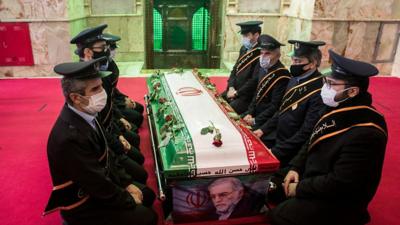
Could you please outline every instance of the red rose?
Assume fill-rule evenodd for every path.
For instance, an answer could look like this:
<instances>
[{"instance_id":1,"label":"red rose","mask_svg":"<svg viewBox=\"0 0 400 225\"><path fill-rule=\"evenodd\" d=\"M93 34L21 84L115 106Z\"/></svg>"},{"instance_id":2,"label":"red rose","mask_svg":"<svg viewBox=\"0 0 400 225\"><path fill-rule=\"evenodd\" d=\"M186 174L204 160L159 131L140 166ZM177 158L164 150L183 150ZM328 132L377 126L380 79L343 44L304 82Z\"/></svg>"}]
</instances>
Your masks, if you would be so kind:
<instances>
[{"instance_id":1,"label":"red rose","mask_svg":"<svg viewBox=\"0 0 400 225\"><path fill-rule=\"evenodd\" d=\"M159 97L159 102L160 104L164 104L167 100L166 98L162 97L160 99Z\"/></svg>"},{"instance_id":2,"label":"red rose","mask_svg":"<svg viewBox=\"0 0 400 225\"><path fill-rule=\"evenodd\" d=\"M168 115L165 117L165 121L169 122L170 121L174 118L173 117L172 115Z\"/></svg>"},{"instance_id":3,"label":"red rose","mask_svg":"<svg viewBox=\"0 0 400 225\"><path fill-rule=\"evenodd\" d=\"M213 143L212 144L217 147L219 147L223 144L222 141L223 140L214 139Z\"/></svg>"}]
</instances>

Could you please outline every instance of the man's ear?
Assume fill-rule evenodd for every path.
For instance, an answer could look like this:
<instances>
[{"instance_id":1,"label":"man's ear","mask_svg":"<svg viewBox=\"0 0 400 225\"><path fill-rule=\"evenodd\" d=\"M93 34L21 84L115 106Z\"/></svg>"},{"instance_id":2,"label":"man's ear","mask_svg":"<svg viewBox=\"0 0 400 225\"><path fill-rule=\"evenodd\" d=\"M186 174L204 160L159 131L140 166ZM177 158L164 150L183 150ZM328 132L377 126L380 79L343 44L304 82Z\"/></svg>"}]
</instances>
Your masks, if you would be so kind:
<instances>
[{"instance_id":1,"label":"man's ear","mask_svg":"<svg viewBox=\"0 0 400 225\"><path fill-rule=\"evenodd\" d=\"M84 48L83 53L84 51L84 58L92 58L93 56L93 52L88 48Z\"/></svg>"},{"instance_id":2,"label":"man's ear","mask_svg":"<svg viewBox=\"0 0 400 225\"><path fill-rule=\"evenodd\" d=\"M74 93L70 93L69 96L70 100L72 101L74 105L80 105L81 103L81 99L79 95L80 94Z\"/></svg>"},{"instance_id":3,"label":"man's ear","mask_svg":"<svg viewBox=\"0 0 400 225\"><path fill-rule=\"evenodd\" d=\"M348 96L352 98L359 94L360 90L359 87L351 87L351 88L347 90L347 92Z\"/></svg>"},{"instance_id":4,"label":"man's ear","mask_svg":"<svg viewBox=\"0 0 400 225\"><path fill-rule=\"evenodd\" d=\"M279 60L281 56L281 53L279 49L275 49L274 52L274 54L277 60Z\"/></svg>"},{"instance_id":5,"label":"man's ear","mask_svg":"<svg viewBox=\"0 0 400 225\"><path fill-rule=\"evenodd\" d=\"M317 68L317 61L316 60L312 60L309 64L305 66L305 69L311 70L312 69Z\"/></svg>"}]
</instances>

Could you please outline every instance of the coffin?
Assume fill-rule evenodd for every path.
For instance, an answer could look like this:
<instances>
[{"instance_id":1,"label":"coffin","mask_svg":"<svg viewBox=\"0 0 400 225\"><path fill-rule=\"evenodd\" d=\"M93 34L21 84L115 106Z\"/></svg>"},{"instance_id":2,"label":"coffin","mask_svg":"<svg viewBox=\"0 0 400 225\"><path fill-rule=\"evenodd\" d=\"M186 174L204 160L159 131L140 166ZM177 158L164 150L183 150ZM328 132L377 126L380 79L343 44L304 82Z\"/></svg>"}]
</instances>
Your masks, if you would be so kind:
<instances>
[{"instance_id":1,"label":"coffin","mask_svg":"<svg viewBox=\"0 0 400 225\"><path fill-rule=\"evenodd\" d=\"M236 218L253 216L261 213L264 209L264 202L268 189L270 175L279 168L279 162L270 151L242 122L240 118L222 98L218 96L215 87L208 78L195 71L187 72L173 71L168 73L157 73L146 79L149 93L146 98L147 110L158 179L160 191L160 198L172 207L171 213L173 222L178 223L212 220L224 220Z\"/></svg>"}]
</instances>

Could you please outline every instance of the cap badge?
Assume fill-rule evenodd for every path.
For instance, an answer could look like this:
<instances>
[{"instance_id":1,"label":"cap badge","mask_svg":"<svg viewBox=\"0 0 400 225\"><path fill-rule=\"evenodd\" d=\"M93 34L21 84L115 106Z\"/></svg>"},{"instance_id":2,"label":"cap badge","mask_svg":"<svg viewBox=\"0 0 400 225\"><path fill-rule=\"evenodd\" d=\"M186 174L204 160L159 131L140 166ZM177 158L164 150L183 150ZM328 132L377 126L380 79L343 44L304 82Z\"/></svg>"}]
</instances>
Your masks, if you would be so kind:
<instances>
[{"instance_id":1,"label":"cap badge","mask_svg":"<svg viewBox=\"0 0 400 225\"><path fill-rule=\"evenodd\" d=\"M337 66L334 68L335 72L342 74L346 74L346 73L341 67Z\"/></svg>"}]
</instances>

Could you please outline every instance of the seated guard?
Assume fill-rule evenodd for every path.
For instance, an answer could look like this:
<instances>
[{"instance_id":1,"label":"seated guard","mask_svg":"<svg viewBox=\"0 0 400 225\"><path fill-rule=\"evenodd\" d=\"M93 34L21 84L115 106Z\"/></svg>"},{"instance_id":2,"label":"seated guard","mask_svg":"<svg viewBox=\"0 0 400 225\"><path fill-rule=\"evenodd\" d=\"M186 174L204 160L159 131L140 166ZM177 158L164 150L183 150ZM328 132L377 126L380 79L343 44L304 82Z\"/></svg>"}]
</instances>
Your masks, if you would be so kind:
<instances>
[{"instance_id":1,"label":"seated guard","mask_svg":"<svg viewBox=\"0 0 400 225\"><path fill-rule=\"evenodd\" d=\"M47 148L49 166L54 187L44 214L60 209L62 217L70 225L85 225L89 224L110 225L118 224L123 225L152 225L157 223L157 216L151 208L155 195L151 190L142 185L134 185L128 175L122 173L117 167L113 153L109 151L103 127L97 120L96 115L106 106L107 95L102 86L101 77L111 74L99 71L99 64L107 58L103 57L98 59L84 62L58 64L54 69L55 72L64 76L61 82L66 102L49 136Z\"/></svg>"},{"instance_id":2,"label":"seated guard","mask_svg":"<svg viewBox=\"0 0 400 225\"><path fill-rule=\"evenodd\" d=\"M387 141L387 130L384 117L372 105L372 96L368 93L369 77L379 74L376 67L367 63L346 58L330 50L329 52L332 63L332 73L324 79L324 84L321 94L324 103L327 107L322 117L320 117L307 143L300 152L290 163L290 170L285 177L284 189L288 199L273 209L271 214L272 224L277 225L360 225L368 223L371 219L367 210L369 204L376 192L380 180Z\"/></svg>"},{"instance_id":3,"label":"seated guard","mask_svg":"<svg viewBox=\"0 0 400 225\"><path fill-rule=\"evenodd\" d=\"M267 122L278 110L287 85L291 77L290 73L280 61L281 52L279 47L283 45L271 36L267 35L261 35L259 39L260 47L260 62L255 71L257 73L253 75L253 79L246 84L250 89L254 89L254 85L256 88L256 93L248 109L245 113L244 119L249 126L252 126L252 129L256 136L261 137L264 132L268 132L263 127Z\"/></svg>"},{"instance_id":4,"label":"seated guard","mask_svg":"<svg viewBox=\"0 0 400 225\"><path fill-rule=\"evenodd\" d=\"M236 112L238 114L244 113L247 109L255 93L255 89L249 92L247 91L242 91L242 87L251 79L254 72L254 70L258 63L260 51L259 48L258 39L261 33L261 21L246 21L248 22L238 23L236 24L241 27L240 32L242 36L242 46L239 53L239 57L231 72L226 90L222 93L222 97L227 101Z\"/></svg>"}]
</instances>

